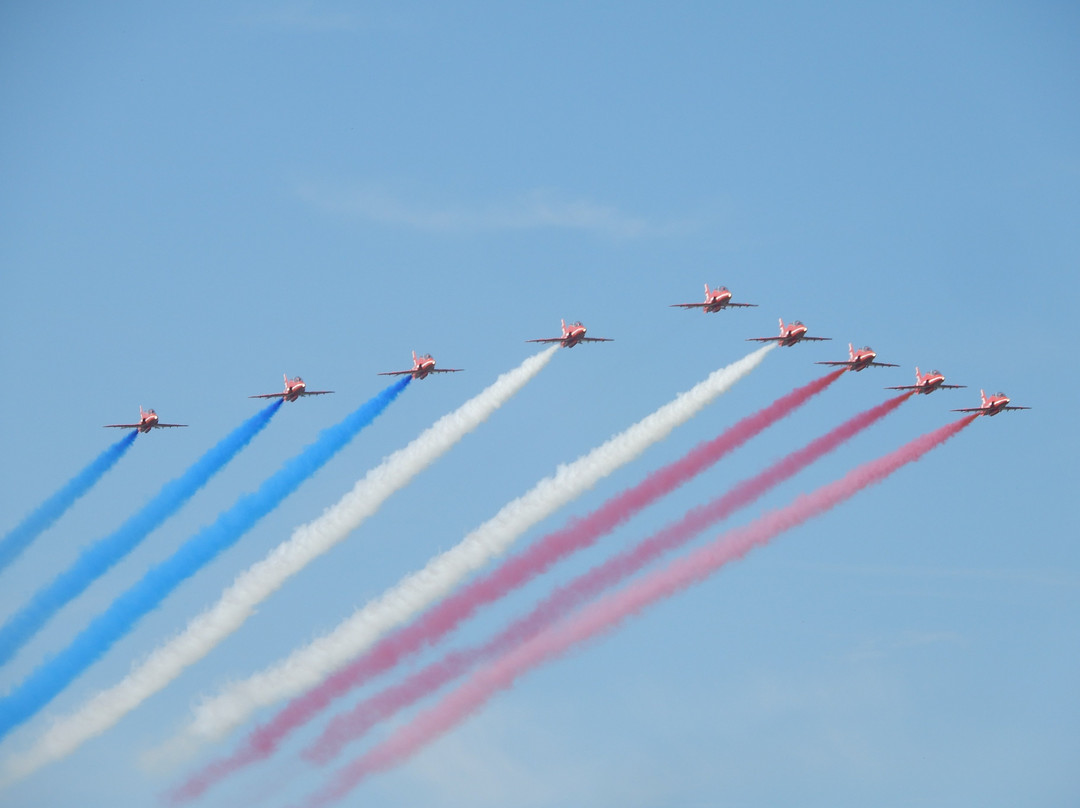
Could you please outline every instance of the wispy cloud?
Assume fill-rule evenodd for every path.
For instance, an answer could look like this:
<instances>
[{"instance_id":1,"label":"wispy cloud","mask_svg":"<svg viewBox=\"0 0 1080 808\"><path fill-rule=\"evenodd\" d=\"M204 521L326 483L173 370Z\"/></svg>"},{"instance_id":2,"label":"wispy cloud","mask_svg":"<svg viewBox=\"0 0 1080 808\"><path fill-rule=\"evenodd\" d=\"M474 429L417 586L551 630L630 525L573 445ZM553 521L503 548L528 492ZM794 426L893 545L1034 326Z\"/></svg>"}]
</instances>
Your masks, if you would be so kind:
<instances>
[{"instance_id":1,"label":"wispy cloud","mask_svg":"<svg viewBox=\"0 0 1080 808\"><path fill-rule=\"evenodd\" d=\"M861 661L884 658L917 649L935 646L956 646L966 644L966 639L960 633L952 631L925 631L905 630L895 636L870 638L862 642L850 652L848 658L852 661Z\"/></svg>"},{"instance_id":2,"label":"wispy cloud","mask_svg":"<svg viewBox=\"0 0 1080 808\"><path fill-rule=\"evenodd\" d=\"M475 206L453 203L440 205L407 200L402 195L377 186L363 186L350 189L335 188L307 181L299 186L299 195L309 203L334 213L381 224L447 234L536 229L562 229L583 231L616 238L656 237L686 233L694 226L690 220L655 222L619 211L616 207L578 198L569 198L551 190L536 189L502 201Z\"/></svg>"}]
</instances>

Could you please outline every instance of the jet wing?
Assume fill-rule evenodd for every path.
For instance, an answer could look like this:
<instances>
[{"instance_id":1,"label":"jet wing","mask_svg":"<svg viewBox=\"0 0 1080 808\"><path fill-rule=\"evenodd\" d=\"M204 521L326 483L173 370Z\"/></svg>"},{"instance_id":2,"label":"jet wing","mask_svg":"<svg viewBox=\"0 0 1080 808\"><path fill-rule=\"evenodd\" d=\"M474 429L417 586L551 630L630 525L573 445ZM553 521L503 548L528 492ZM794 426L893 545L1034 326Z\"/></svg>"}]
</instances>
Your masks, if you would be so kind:
<instances>
[{"instance_id":1,"label":"jet wing","mask_svg":"<svg viewBox=\"0 0 1080 808\"><path fill-rule=\"evenodd\" d=\"M175 424L165 423L158 423L154 424L152 428L168 428L187 427L188 425Z\"/></svg>"},{"instance_id":2,"label":"jet wing","mask_svg":"<svg viewBox=\"0 0 1080 808\"><path fill-rule=\"evenodd\" d=\"M138 429L142 424L112 424L110 425L104 425L103 428L133 428Z\"/></svg>"},{"instance_id":3,"label":"jet wing","mask_svg":"<svg viewBox=\"0 0 1080 808\"><path fill-rule=\"evenodd\" d=\"M854 367L855 363L849 359L848 361L819 361L814 363L816 364L834 366ZM871 361L862 365L864 367L899 367L899 365L891 363L884 363L875 361ZM900 389L898 388L887 388L890 389Z\"/></svg>"},{"instance_id":4,"label":"jet wing","mask_svg":"<svg viewBox=\"0 0 1080 808\"><path fill-rule=\"evenodd\" d=\"M563 338L543 338L539 339L534 339L526 340L526 342L531 343L558 343L563 342Z\"/></svg>"},{"instance_id":5,"label":"jet wing","mask_svg":"<svg viewBox=\"0 0 1080 808\"><path fill-rule=\"evenodd\" d=\"M391 376L404 375L410 375L414 373L414 370L410 369L411 370L406 370L387 372L381 372L376 375L387 375Z\"/></svg>"},{"instance_id":6,"label":"jet wing","mask_svg":"<svg viewBox=\"0 0 1080 808\"><path fill-rule=\"evenodd\" d=\"M282 398L286 395L283 391L278 393L264 394L249 396L249 398Z\"/></svg>"},{"instance_id":7,"label":"jet wing","mask_svg":"<svg viewBox=\"0 0 1080 808\"><path fill-rule=\"evenodd\" d=\"M613 341L613 339L609 338L582 337L577 341L582 342L604 342Z\"/></svg>"},{"instance_id":8,"label":"jet wing","mask_svg":"<svg viewBox=\"0 0 1080 808\"><path fill-rule=\"evenodd\" d=\"M670 304L669 307L696 308L704 308L713 304L699 303L681 303L679 304ZM722 304L721 308L736 307L758 307L758 304L739 303L733 302L729 302Z\"/></svg>"},{"instance_id":9,"label":"jet wing","mask_svg":"<svg viewBox=\"0 0 1080 808\"><path fill-rule=\"evenodd\" d=\"M972 408L954 409L950 411L965 413L981 413L985 414L991 411L985 407L979 407L977 408ZM1028 410L1032 407L1022 406L1005 406L995 409L994 413L1005 411L1018 410Z\"/></svg>"},{"instance_id":10,"label":"jet wing","mask_svg":"<svg viewBox=\"0 0 1080 808\"><path fill-rule=\"evenodd\" d=\"M301 396L307 396L316 395L331 394L335 391L305 391L299 394Z\"/></svg>"},{"instance_id":11,"label":"jet wing","mask_svg":"<svg viewBox=\"0 0 1080 808\"><path fill-rule=\"evenodd\" d=\"M744 341L757 341L761 342L776 341L782 341L788 338L777 336L772 337L762 338L748 338ZM797 341L831 341L831 338L804 336ZM849 363L840 363L844 365Z\"/></svg>"},{"instance_id":12,"label":"jet wing","mask_svg":"<svg viewBox=\"0 0 1080 808\"><path fill-rule=\"evenodd\" d=\"M432 373L444 373L457 372L461 372L465 369L435 368L427 372Z\"/></svg>"}]
</instances>

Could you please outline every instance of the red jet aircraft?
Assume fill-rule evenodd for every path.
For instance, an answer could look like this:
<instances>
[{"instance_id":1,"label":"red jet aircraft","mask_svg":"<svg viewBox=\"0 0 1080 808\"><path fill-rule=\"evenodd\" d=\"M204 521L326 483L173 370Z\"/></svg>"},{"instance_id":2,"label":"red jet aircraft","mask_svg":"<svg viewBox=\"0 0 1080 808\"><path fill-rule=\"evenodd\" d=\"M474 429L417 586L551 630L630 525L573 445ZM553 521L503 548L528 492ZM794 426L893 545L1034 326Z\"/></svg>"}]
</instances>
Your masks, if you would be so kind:
<instances>
[{"instance_id":1,"label":"red jet aircraft","mask_svg":"<svg viewBox=\"0 0 1080 808\"><path fill-rule=\"evenodd\" d=\"M671 307L694 308L701 308L705 312L717 312L730 307L757 307L757 304L739 303L731 302L732 294L725 286L721 286L711 291L707 282L705 288L705 301L701 303L689 303L671 304Z\"/></svg>"},{"instance_id":2,"label":"red jet aircraft","mask_svg":"<svg viewBox=\"0 0 1080 808\"><path fill-rule=\"evenodd\" d=\"M888 387L884 389L913 391L918 394L928 394L937 389L958 389L965 388L965 385L961 385L943 384L945 376L936 369L925 374L921 374L918 367L916 365L916 381L915 385L906 386Z\"/></svg>"},{"instance_id":3,"label":"red jet aircraft","mask_svg":"<svg viewBox=\"0 0 1080 808\"><path fill-rule=\"evenodd\" d=\"M294 401L303 396L330 394L335 391L306 391L306 384L300 376L290 379L288 378L287 374L283 374L285 387L284 391L279 393L264 394L249 396L251 398L282 398L288 402Z\"/></svg>"},{"instance_id":4,"label":"red jet aircraft","mask_svg":"<svg viewBox=\"0 0 1080 808\"><path fill-rule=\"evenodd\" d=\"M842 366L851 371L858 372L868 367L899 367L898 364L876 362L876 353L868 346L855 350L849 342L849 361L820 361L815 363L832 366Z\"/></svg>"},{"instance_id":5,"label":"red jet aircraft","mask_svg":"<svg viewBox=\"0 0 1080 808\"><path fill-rule=\"evenodd\" d=\"M562 347L571 348L582 342L605 342L614 340L607 338L585 337L587 329L580 321L567 325L564 319L562 322L562 336L558 338L547 338L526 340L526 342L543 343L561 343Z\"/></svg>"},{"instance_id":6,"label":"red jet aircraft","mask_svg":"<svg viewBox=\"0 0 1080 808\"><path fill-rule=\"evenodd\" d=\"M159 423L159 417L153 409L144 411L140 404L140 419L139 423L133 424L119 424L103 425L107 428L131 428L136 429L141 433L148 433L151 429L158 428L166 428L187 427L187 425L163 423Z\"/></svg>"},{"instance_id":7,"label":"red jet aircraft","mask_svg":"<svg viewBox=\"0 0 1080 808\"><path fill-rule=\"evenodd\" d=\"M811 341L828 341L832 338L812 337L806 336L807 328L801 321L796 320L786 325L781 317L779 321L780 332L779 336L763 338L749 338L745 341L758 341L763 342L776 341L782 346L792 346L799 342L804 340Z\"/></svg>"},{"instance_id":8,"label":"red jet aircraft","mask_svg":"<svg viewBox=\"0 0 1080 808\"><path fill-rule=\"evenodd\" d=\"M389 375L393 376L411 374L414 380L418 380L426 378L431 373L439 373L460 372L464 369L454 369L436 368L434 359L429 353L419 357L415 351L412 352L413 362L413 367L408 370L395 371L380 373L376 375Z\"/></svg>"},{"instance_id":9,"label":"red jet aircraft","mask_svg":"<svg viewBox=\"0 0 1080 808\"><path fill-rule=\"evenodd\" d=\"M981 406L977 408L954 409L953 412L972 413L976 413L982 415L993 416L1003 411L1022 410L1027 410L1032 408L1024 406L1009 406L1010 399L1002 392L995 393L988 397L983 390L980 390L981 402Z\"/></svg>"}]
</instances>

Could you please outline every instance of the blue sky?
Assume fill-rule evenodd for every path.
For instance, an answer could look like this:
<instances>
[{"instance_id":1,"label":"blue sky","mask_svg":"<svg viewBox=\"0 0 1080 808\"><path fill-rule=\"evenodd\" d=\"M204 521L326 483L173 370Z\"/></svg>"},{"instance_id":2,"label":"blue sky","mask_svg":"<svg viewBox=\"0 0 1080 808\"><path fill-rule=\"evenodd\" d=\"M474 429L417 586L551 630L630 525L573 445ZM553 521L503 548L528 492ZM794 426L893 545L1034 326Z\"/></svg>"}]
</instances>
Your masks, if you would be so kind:
<instances>
[{"instance_id":1,"label":"blue sky","mask_svg":"<svg viewBox=\"0 0 1080 808\"><path fill-rule=\"evenodd\" d=\"M743 354L784 316L836 341L781 351L695 420L534 531L554 528L820 371L812 362L841 357L849 339L904 367L844 377L825 395L599 545L492 610L453 641L480 639L562 581L883 397L882 385L909 383L917 363L970 388L919 398L737 519L743 521L947 421L949 408L977 405L978 387L1004 391L1033 411L982 420L920 463L567 659L539 671L407 766L367 784L349 805L816 805L1076 805L1080 594L1076 476L1075 377L1067 351L1078 298L1080 183L1079 13L1071 3L747 4L191 3L186 8L9 3L0 13L0 347L9 387L0 421L0 529L5 531L116 438L98 427L135 417L140 403L191 428L142 436L118 467L3 575L0 602L5 616L259 406L245 396L278 390L283 371L338 394L287 405L262 436L169 523L87 592L0 673L0 687L12 687L152 565L385 383L375 373L407 366L412 348L468 371L412 385L381 419L240 543L180 590L62 696L48 712L68 713L208 605L233 576L340 497L366 470L531 353L524 339L555 334L562 316L616 342L563 351L536 380L345 542L290 583L238 634L104 737L3 795L9 805L148 804L175 775L139 769L137 755L179 729L194 698L279 658L460 538L538 480ZM204 805L236 804L261 790L300 797L323 780L285 757L205 798ZM699 299L705 280L761 307L706 316L666 307ZM41 718L0 744L0 756L26 746L47 722Z\"/></svg>"}]
</instances>

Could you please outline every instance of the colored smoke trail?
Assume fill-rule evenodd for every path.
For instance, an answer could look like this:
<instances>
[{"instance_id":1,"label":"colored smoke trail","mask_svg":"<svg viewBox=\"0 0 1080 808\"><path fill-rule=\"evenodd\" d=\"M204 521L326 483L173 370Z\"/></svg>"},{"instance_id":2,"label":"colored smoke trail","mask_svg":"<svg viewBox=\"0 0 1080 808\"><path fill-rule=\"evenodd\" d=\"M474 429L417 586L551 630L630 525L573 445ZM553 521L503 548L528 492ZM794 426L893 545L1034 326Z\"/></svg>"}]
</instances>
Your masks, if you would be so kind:
<instances>
[{"instance_id":1,"label":"colored smoke trail","mask_svg":"<svg viewBox=\"0 0 1080 808\"><path fill-rule=\"evenodd\" d=\"M352 490L317 519L296 529L292 536L239 576L224 590L217 603L190 621L184 631L158 648L118 684L91 697L77 712L55 721L34 747L6 762L6 778L24 777L39 767L69 754L84 742L108 729L152 694L164 688L188 666L195 663L236 630L256 611L256 607L311 561L343 540L388 499L490 416L519 391L547 365L559 346L554 346L525 360L520 366L501 375L493 384L452 412L442 417L404 448L393 453L356 483Z\"/></svg>"},{"instance_id":2,"label":"colored smoke trail","mask_svg":"<svg viewBox=\"0 0 1080 808\"><path fill-rule=\"evenodd\" d=\"M316 440L295 457L288 461L253 493L243 496L229 509L220 514L215 522L190 538L168 559L151 568L136 584L119 597L62 651L41 665L8 695L0 700L0 738L31 717L133 628L139 619L158 605L180 584L229 547L328 461L392 402L412 379L406 376L372 398L338 424L322 430Z\"/></svg>"},{"instance_id":3,"label":"colored smoke trail","mask_svg":"<svg viewBox=\"0 0 1080 808\"><path fill-rule=\"evenodd\" d=\"M71 567L38 592L0 628L0 665L5 664L27 642L63 607L83 592L97 579L138 546L145 537L175 513L266 426L281 404L279 399L249 418L207 452L181 476L165 484L156 496L111 534L85 549Z\"/></svg>"},{"instance_id":4,"label":"colored smoke trail","mask_svg":"<svg viewBox=\"0 0 1080 808\"><path fill-rule=\"evenodd\" d=\"M29 544L63 515L73 504L93 487L119 460L133 444L138 433L135 429L105 450L95 459L0 540L0 573L26 549Z\"/></svg>"},{"instance_id":5,"label":"colored smoke trail","mask_svg":"<svg viewBox=\"0 0 1080 808\"><path fill-rule=\"evenodd\" d=\"M336 756L345 744L367 731L373 724L422 698L479 663L505 653L549 626L559 618L642 569L663 555L680 547L704 530L746 506L892 412L912 394L908 393L889 400L855 416L801 449L791 453L753 477L743 481L719 498L691 510L681 519L557 589L526 616L516 621L492 640L475 649L451 652L447 657L358 705L333 720L304 755L313 762L324 763ZM554 559L542 558L533 559L540 573ZM529 552L518 557L523 562Z\"/></svg>"},{"instance_id":6,"label":"colored smoke trail","mask_svg":"<svg viewBox=\"0 0 1080 808\"><path fill-rule=\"evenodd\" d=\"M744 418L715 439L701 443L682 458L648 475L642 482L613 497L584 518L572 520L566 527L544 536L527 549L433 607L408 626L378 642L370 651L332 675L325 681L291 703L270 722L252 733L236 758L249 762L269 756L289 734L319 713L333 701L398 663L402 658L440 639L483 605L493 601L540 574L562 558L588 546L648 506L709 467L837 380L844 371L834 371L789 393L753 415ZM214 772L235 769L218 764L211 764ZM210 776L195 779L209 782Z\"/></svg>"},{"instance_id":7,"label":"colored smoke trail","mask_svg":"<svg viewBox=\"0 0 1080 808\"><path fill-rule=\"evenodd\" d=\"M435 705L392 733L387 739L338 771L329 784L306 801L306 808L318 808L340 800L368 776L398 765L476 711L498 692L510 688L519 677L543 663L559 657L578 644L613 629L648 606L701 581L729 562L739 559L757 545L764 544L776 536L832 508L872 484L880 482L901 467L915 461L965 428L977 416L969 416L922 436L889 454L860 466L841 479L795 499L789 506L768 513L746 526L728 532L702 548L596 602L551 629L541 633L472 676Z\"/></svg>"},{"instance_id":8,"label":"colored smoke trail","mask_svg":"<svg viewBox=\"0 0 1080 808\"><path fill-rule=\"evenodd\" d=\"M497 514L463 539L458 545L432 559L422 570L411 574L361 608L331 632L290 655L287 659L248 679L227 686L221 694L200 704L193 723L184 731L188 739L171 745L178 748L205 738L217 738L246 719L255 709L304 692L376 641L386 631L405 622L451 590L465 577L508 549L521 534L668 435L677 426L686 421L758 366L774 345L770 344L715 372L698 385L572 463L559 467L555 474L540 481L530 491L504 506Z\"/></svg>"}]
</instances>

